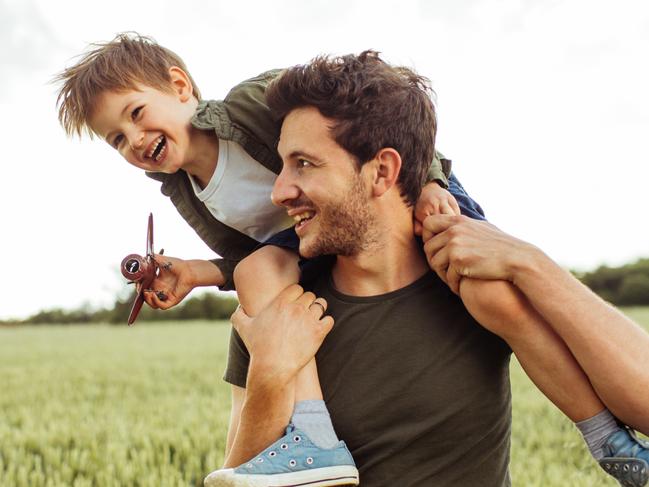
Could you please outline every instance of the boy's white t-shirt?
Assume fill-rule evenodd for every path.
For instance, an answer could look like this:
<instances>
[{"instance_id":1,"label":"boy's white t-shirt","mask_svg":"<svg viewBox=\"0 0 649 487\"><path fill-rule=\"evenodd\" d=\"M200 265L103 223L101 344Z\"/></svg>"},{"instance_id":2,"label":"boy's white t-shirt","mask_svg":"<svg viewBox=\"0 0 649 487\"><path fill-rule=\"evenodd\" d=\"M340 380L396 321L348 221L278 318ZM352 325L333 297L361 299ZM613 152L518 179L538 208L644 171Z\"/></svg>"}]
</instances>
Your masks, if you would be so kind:
<instances>
[{"instance_id":1,"label":"boy's white t-shirt","mask_svg":"<svg viewBox=\"0 0 649 487\"><path fill-rule=\"evenodd\" d=\"M191 174L189 178L197 197L205 204L215 218L225 224L262 243L280 231L292 226L294 222L286 213L286 209L273 205L270 198L273 185L277 175L256 161L236 142L219 139L219 153L216 169L207 186L202 190Z\"/></svg>"}]
</instances>

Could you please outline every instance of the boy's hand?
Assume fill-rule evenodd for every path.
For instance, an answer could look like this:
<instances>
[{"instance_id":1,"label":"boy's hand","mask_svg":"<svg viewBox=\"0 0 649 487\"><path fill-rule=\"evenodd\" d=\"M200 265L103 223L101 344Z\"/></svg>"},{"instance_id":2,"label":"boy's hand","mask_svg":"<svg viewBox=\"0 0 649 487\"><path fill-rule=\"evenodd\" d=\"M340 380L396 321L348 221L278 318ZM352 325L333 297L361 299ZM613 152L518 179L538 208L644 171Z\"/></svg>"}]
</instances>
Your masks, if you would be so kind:
<instances>
[{"instance_id":1,"label":"boy's hand","mask_svg":"<svg viewBox=\"0 0 649 487\"><path fill-rule=\"evenodd\" d=\"M453 195L434 181L424 186L415 207L414 219L414 230L416 235L421 235L423 228L422 224L427 216L440 214L451 215L461 215L460 209Z\"/></svg>"},{"instance_id":2,"label":"boy's hand","mask_svg":"<svg viewBox=\"0 0 649 487\"><path fill-rule=\"evenodd\" d=\"M144 298L147 304L152 308L166 310L180 303L194 287L195 277L189 261L158 254L154 254L154 258L159 266L159 274L152 282L149 289L144 291Z\"/></svg>"}]
</instances>

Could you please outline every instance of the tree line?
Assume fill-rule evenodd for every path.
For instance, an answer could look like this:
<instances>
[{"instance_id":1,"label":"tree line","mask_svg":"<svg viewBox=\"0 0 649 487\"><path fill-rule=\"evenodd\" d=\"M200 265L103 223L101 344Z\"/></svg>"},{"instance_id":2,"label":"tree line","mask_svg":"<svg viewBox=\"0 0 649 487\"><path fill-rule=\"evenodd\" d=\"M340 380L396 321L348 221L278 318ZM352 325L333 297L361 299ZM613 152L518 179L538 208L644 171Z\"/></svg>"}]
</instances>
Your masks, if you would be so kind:
<instances>
[{"instance_id":1,"label":"tree line","mask_svg":"<svg viewBox=\"0 0 649 487\"><path fill-rule=\"evenodd\" d=\"M581 281L604 299L615 305L622 306L649 305L649 258L644 258L632 263L617 267L601 266L594 271L575 274Z\"/></svg>"},{"instance_id":2,"label":"tree line","mask_svg":"<svg viewBox=\"0 0 649 487\"><path fill-rule=\"evenodd\" d=\"M237 298L212 293L205 294L187 299L180 304L166 311L152 309L145 304L138 315L137 322L156 321L207 320L227 320L238 306ZM0 324L34 324L38 325L59 324L76 324L97 323L126 324L135 296L134 290L126 298L117 298L112 306L94 310L86 306L71 310L57 309L43 310L23 320L10 322L0 322Z\"/></svg>"},{"instance_id":3,"label":"tree line","mask_svg":"<svg viewBox=\"0 0 649 487\"><path fill-rule=\"evenodd\" d=\"M615 305L622 306L649 305L649 258L644 258L632 263L617 267L601 266L592 272L572 272L579 279L605 300ZM179 305L166 311L154 310L144 305L138 318L138 322L155 321L206 320L227 320L239 304L236 298L212 293L206 293L199 296L189 298ZM127 298L117 298L112 306L94 310L86 306L71 310L59 309L43 310L23 320L9 322L0 320L0 324L36 324L40 325L57 324L105 323L120 324L126 323L134 298L134 290Z\"/></svg>"}]
</instances>

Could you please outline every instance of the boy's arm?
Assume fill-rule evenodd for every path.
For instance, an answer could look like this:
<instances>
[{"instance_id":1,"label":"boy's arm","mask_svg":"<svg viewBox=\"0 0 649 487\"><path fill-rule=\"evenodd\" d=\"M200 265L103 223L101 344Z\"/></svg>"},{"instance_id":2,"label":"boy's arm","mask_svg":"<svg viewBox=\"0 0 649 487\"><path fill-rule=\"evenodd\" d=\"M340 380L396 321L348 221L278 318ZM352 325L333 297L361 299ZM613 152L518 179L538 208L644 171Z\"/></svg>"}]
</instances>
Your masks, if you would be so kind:
<instances>
[{"instance_id":1,"label":"boy's arm","mask_svg":"<svg viewBox=\"0 0 649 487\"><path fill-rule=\"evenodd\" d=\"M427 183L436 182L444 188L448 188L448 177L451 171L451 160L445 158L442 154L437 151L436 150L433 159L429 168L426 181Z\"/></svg>"},{"instance_id":2,"label":"boy's arm","mask_svg":"<svg viewBox=\"0 0 649 487\"><path fill-rule=\"evenodd\" d=\"M145 300L152 308L166 310L178 304L196 287L207 286L223 286L225 279L220 269L211 261L198 259L190 260L185 260L155 253L155 259L159 266L159 271L158 275L151 284L149 290L145 290L144 295ZM164 301L160 299L159 293L164 293L165 297Z\"/></svg>"},{"instance_id":3,"label":"boy's arm","mask_svg":"<svg viewBox=\"0 0 649 487\"><path fill-rule=\"evenodd\" d=\"M506 234L490 224L463 217L436 215L427 218L424 225L425 252L432 268L456 293L462 277L508 280L518 287L536 310L563 340L586 373L601 399L618 418L644 432L649 432L649 416L647 410L649 401L649 334L618 310L600 298L568 272L559 266L537 247Z\"/></svg>"}]
</instances>

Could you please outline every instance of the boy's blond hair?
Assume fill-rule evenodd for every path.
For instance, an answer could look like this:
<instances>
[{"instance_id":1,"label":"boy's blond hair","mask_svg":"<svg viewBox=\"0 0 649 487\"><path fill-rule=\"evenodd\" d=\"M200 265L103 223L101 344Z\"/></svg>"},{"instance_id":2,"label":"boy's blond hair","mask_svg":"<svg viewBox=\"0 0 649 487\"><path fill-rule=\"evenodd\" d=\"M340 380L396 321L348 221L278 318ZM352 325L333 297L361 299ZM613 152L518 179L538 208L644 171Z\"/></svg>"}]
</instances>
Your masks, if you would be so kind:
<instances>
[{"instance_id":1,"label":"boy's blond hair","mask_svg":"<svg viewBox=\"0 0 649 487\"><path fill-rule=\"evenodd\" d=\"M168 92L172 89L169 69L174 66L181 68L188 76L192 85L194 96L200 101L200 92L181 58L171 51L159 45L151 38L132 32L119 33L112 41L91 44L92 49L82 54L78 62L55 76L53 82L62 84L57 99L58 115L59 121L69 136L75 133L80 137L84 129L92 139L93 133L88 123L99 95L106 91L120 91L134 89L140 84Z\"/></svg>"}]
</instances>

